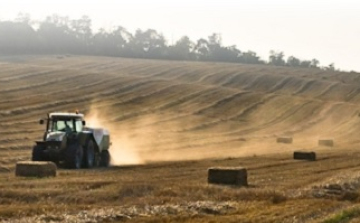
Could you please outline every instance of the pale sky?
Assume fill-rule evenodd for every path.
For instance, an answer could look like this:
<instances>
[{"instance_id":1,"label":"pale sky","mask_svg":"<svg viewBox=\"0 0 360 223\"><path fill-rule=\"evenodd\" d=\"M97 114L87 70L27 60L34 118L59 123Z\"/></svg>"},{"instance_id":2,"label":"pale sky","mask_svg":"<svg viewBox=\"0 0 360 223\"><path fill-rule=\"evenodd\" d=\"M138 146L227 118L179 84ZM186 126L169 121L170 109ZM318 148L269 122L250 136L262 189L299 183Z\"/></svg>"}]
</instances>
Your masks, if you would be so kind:
<instances>
[{"instance_id":1,"label":"pale sky","mask_svg":"<svg viewBox=\"0 0 360 223\"><path fill-rule=\"evenodd\" d=\"M170 44L186 34L194 41L202 37L206 38L213 33L221 33L224 46L235 45L242 51L253 50L263 59L268 60L269 50L284 51L286 58L292 55L302 59L310 59L314 58L319 59L323 67L335 62L335 67L344 70L351 70L360 71L360 1L356 0L312 0L200 0L183 0L179 1L161 0L132 0L128 1L116 0L87 1L73 0L52 1L48 0L0 0L0 20L12 20L21 12L30 14L32 19L43 20L47 15L58 14L64 16L68 16L72 19L77 19L84 15L90 16L93 22L95 32L100 27L111 29L117 25L121 25L133 33L137 28L144 29L152 28L163 34Z\"/></svg>"}]
</instances>

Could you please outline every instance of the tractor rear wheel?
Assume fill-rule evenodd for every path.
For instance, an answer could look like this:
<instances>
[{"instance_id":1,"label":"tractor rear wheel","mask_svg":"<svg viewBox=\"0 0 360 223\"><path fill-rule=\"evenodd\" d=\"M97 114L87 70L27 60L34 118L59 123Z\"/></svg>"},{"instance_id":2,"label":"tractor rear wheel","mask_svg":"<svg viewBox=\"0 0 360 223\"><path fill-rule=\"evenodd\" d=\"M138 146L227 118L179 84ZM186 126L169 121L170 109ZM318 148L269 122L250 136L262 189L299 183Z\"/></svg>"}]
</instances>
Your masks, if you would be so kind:
<instances>
[{"instance_id":1,"label":"tractor rear wheel","mask_svg":"<svg viewBox=\"0 0 360 223\"><path fill-rule=\"evenodd\" d=\"M89 140L86 144L84 156L84 167L86 168L90 168L94 167L95 161L95 149L93 140Z\"/></svg>"},{"instance_id":2,"label":"tractor rear wheel","mask_svg":"<svg viewBox=\"0 0 360 223\"><path fill-rule=\"evenodd\" d=\"M100 155L101 160L100 161L100 166L103 167L108 167L110 164L110 155L108 150L103 150Z\"/></svg>"},{"instance_id":3,"label":"tractor rear wheel","mask_svg":"<svg viewBox=\"0 0 360 223\"><path fill-rule=\"evenodd\" d=\"M43 148L40 146L36 145L33 147L32 154L32 161L43 161Z\"/></svg>"},{"instance_id":4,"label":"tractor rear wheel","mask_svg":"<svg viewBox=\"0 0 360 223\"><path fill-rule=\"evenodd\" d=\"M82 164L83 158L83 149L80 145L76 143L77 144L70 144L66 150L65 153L65 164L67 168L78 169L80 169Z\"/></svg>"}]
</instances>

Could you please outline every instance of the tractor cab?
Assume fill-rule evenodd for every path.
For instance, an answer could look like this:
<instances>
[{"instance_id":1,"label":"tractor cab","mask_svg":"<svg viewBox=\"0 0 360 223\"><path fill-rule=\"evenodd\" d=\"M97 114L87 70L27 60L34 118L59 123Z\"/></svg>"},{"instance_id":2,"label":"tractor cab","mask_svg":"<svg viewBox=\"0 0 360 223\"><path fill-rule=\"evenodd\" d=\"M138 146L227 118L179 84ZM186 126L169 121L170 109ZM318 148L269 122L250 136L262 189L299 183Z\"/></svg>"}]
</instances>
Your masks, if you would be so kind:
<instances>
[{"instance_id":1,"label":"tractor cab","mask_svg":"<svg viewBox=\"0 0 360 223\"><path fill-rule=\"evenodd\" d=\"M83 131L85 123L83 114L75 113L50 113L49 112L47 120L42 119L40 120L40 124L44 124L46 120L46 129L44 137L44 140L47 140L49 136L53 135L56 133L71 133L73 132L78 133Z\"/></svg>"},{"instance_id":2,"label":"tractor cab","mask_svg":"<svg viewBox=\"0 0 360 223\"><path fill-rule=\"evenodd\" d=\"M55 132L59 131L66 132L66 131L79 132L83 131L83 128L85 124L84 118L84 114L74 113L50 113L49 115L48 113L47 126L47 132ZM44 120L40 120L40 124L44 124Z\"/></svg>"}]
</instances>

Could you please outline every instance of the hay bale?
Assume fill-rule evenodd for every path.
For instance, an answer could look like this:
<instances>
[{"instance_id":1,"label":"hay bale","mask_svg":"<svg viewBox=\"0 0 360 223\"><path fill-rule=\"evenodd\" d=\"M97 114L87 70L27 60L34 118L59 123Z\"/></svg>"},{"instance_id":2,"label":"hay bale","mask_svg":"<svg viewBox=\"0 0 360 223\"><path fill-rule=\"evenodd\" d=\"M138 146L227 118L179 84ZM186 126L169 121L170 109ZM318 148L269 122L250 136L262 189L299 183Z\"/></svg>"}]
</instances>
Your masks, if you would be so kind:
<instances>
[{"instance_id":1,"label":"hay bale","mask_svg":"<svg viewBox=\"0 0 360 223\"><path fill-rule=\"evenodd\" d=\"M334 143L332 139L322 139L318 141L318 145L320 146L324 146L333 147L334 145Z\"/></svg>"},{"instance_id":2,"label":"hay bale","mask_svg":"<svg viewBox=\"0 0 360 223\"><path fill-rule=\"evenodd\" d=\"M294 160L295 159L304 160L315 161L316 159L316 153L314 152L297 151L295 151L293 155Z\"/></svg>"},{"instance_id":3,"label":"hay bale","mask_svg":"<svg viewBox=\"0 0 360 223\"><path fill-rule=\"evenodd\" d=\"M281 143L290 144L293 142L293 138L291 137L281 137L277 138L277 143Z\"/></svg>"},{"instance_id":4,"label":"hay bale","mask_svg":"<svg viewBox=\"0 0 360 223\"><path fill-rule=\"evenodd\" d=\"M221 184L228 184L242 186L246 186L248 185L247 180L247 169L242 167L213 167L208 169L208 183Z\"/></svg>"},{"instance_id":5,"label":"hay bale","mask_svg":"<svg viewBox=\"0 0 360 223\"><path fill-rule=\"evenodd\" d=\"M16 167L15 175L17 176L34 177L48 177L52 176L55 177L57 168L55 163L51 162L28 161L20 161L22 162L17 162Z\"/></svg>"}]
</instances>

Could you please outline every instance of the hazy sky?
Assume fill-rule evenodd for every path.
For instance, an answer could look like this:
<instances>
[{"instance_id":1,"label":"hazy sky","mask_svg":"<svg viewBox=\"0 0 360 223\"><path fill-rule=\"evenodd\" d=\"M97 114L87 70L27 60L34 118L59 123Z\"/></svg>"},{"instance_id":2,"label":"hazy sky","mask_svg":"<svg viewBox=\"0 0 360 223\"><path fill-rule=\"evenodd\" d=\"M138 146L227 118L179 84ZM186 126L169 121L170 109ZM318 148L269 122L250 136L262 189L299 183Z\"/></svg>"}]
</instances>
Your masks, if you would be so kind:
<instances>
[{"instance_id":1,"label":"hazy sky","mask_svg":"<svg viewBox=\"0 0 360 223\"><path fill-rule=\"evenodd\" d=\"M267 60L270 50L283 51L286 57L293 55L301 59L308 59L317 58L324 67L333 62L336 68L360 71L360 1L354 0L312 0L209 0L205 1L195 0L168 1L162 0L132 0L128 1L116 0L87 1L73 0L52 1L48 0L0 0L0 20L15 19L19 12L29 13L32 19L41 20L54 13L76 19L86 14L92 18L95 31L101 27L110 29L118 24L133 32L138 28L144 29L152 28L164 34L170 44L185 34L195 41L201 37L206 38L213 33L221 33L223 45L235 45L242 51L252 50L258 53L262 58Z\"/></svg>"}]
</instances>

